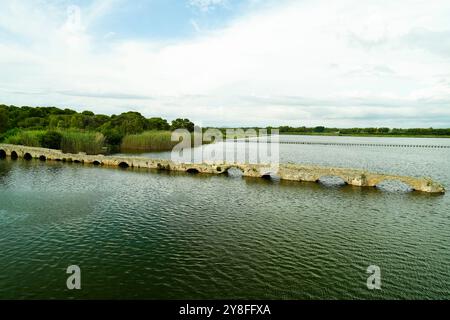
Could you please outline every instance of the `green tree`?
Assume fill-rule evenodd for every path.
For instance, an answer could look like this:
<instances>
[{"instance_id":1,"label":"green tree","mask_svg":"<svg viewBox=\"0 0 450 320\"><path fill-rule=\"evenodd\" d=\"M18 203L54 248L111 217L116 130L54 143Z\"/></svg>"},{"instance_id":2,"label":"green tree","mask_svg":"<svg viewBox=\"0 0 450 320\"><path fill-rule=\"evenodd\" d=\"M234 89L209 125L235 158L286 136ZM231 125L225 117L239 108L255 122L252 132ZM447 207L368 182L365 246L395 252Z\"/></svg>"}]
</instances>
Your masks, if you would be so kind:
<instances>
[{"instance_id":1,"label":"green tree","mask_svg":"<svg viewBox=\"0 0 450 320\"><path fill-rule=\"evenodd\" d=\"M183 119L179 118L177 119L172 121L171 128L172 130L181 129L186 129L191 132L193 132L195 126L193 122L192 122L188 119Z\"/></svg>"},{"instance_id":2,"label":"green tree","mask_svg":"<svg viewBox=\"0 0 450 320\"><path fill-rule=\"evenodd\" d=\"M147 127L147 119L137 112L127 112L117 116L111 116L111 126L118 129L122 135L142 133Z\"/></svg>"},{"instance_id":3,"label":"green tree","mask_svg":"<svg viewBox=\"0 0 450 320\"><path fill-rule=\"evenodd\" d=\"M170 128L170 126L167 120L158 117L154 117L147 120L148 124L147 125L149 130L169 130Z\"/></svg>"},{"instance_id":4,"label":"green tree","mask_svg":"<svg viewBox=\"0 0 450 320\"><path fill-rule=\"evenodd\" d=\"M120 145L124 136L117 128L114 128L110 129L106 129L102 131L103 135L104 135L106 144L113 145Z\"/></svg>"},{"instance_id":5,"label":"green tree","mask_svg":"<svg viewBox=\"0 0 450 320\"><path fill-rule=\"evenodd\" d=\"M70 123L70 127L73 128L84 129L84 116L81 114L74 114L71 118Z\"/></svg>"},{"instance_id":6,"label":"green tree","mask_svg":"<svg viewBox=\"0 0 450 320\"><path fill-rule=\"evenodd\" d=\"M95 115L94 112L90 111L84 111L80 114L87 116L94 116Z\"/></svg>"},{"instance_id":7,"label":"green tree","mask_svg":"<svg viewBox=\"0 0 450 320\"><path fill-rule=\"evenodd\" d=\"M7 110L3 108L0 108L0 133L6 132L8 129L9 115Z\"/></svg>"},{"instance_id":8,"label":"green tree","mask_svg":"<svg viewBox=\"0 0 450 320\"><path fill-rule=\"evenodd\" d=\"M325 127L323 126L318 126L314 128L314 132L319 133L323 133L325 131Z\"/></svg>"},{"instance_id":9,"label":"green tree","mask_svg":"<svg viewBox=\"0 0 450 320\"><path fill-rule=\"evenodd\" d=\"M54 131L47 131L46 133L41 136L40 143L42 147L46 148L55 149L59 149L61 148L62 134L58 132Z\"/></svg>"},{"instance_id":10,"label":"green tree","mask_svg":"<svg viewBox=\"0 0 450 320\"><path fill-rule=\"evenodd\" d=\"M18 123L18 126L23 128L43 129L45 126L46 128L47 123L46 119L38 117L29 117L22 120Z\"/></svg>"}]
</instances>

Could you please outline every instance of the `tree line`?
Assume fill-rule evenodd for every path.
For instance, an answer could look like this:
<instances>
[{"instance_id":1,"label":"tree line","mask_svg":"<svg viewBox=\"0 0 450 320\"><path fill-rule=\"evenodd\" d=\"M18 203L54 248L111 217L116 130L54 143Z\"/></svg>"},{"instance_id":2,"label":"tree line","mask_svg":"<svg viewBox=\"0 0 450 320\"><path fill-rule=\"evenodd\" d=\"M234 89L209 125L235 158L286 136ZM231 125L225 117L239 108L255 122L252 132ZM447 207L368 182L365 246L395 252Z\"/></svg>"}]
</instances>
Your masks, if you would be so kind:
<instances>
[{"instance_id":1,"label":"tree line","mask_svg":"<svg viewBox=\"0 0 450 320\"><path fill-rule=\"evenodd\" d=\"M55 107L31 107L25 106L21 107L4 105L0 105L0 142L15 135L19 132L35 130L44 130L49 132L49 140L56 140L54 132L77 130L85 132L97 132L102 134L104 138L104 143L110 146L119 146L127 135L138 135L146 131L166 131L178 129L186 129L192 132L195 126L193 122L188 119L179 118L170 122L160 117L147 118L137 112L126 112L119 115L110 115L96 114L90 111L79 112L69 109L62 109ZM278 131L282 134L318 134L341 135L355 135L430 136L450 136L450 129L422 128L411 128L407 129L382 127L374 128L331 128L323 126L310 127L300 126L302 127L281 126ZM269 132L273 127L267 127Z\"/></svg>"},{"instance_id":2,"label":"tree line","mask_svg":"<svg viewBox=\"0 0 450 320\"><path fill-rule=\"evenodd\" d=\"M450 136L450 128L389 128L385 127L355 128L328 128L323 126L309 127L302 126L302 127L281 126L279 129L280 133L303 134L319 134L342 135L377 135L420 136Z\"/></svg>"},{"instance_id":3,"label":"tree line","mask_svg":"<svg viewBox=\"0 0 450 320\"><path fill-rule=\"evenodd\" d=\"M139 134L143 132L152 130L161 131L180 129L186 129L192 132L195 124L188 119L179 118L174 120L170 123L165 119L158 117L147 118L137 112L126 112L119 115L110 115L96 114L90 111L79 112L69 109L62 109L55 107L30 107L26 106L20 107L14 106L0 105L0 141L15 134L20 130L51 130L58 131L71 129L98 132L102 133L105 138L106 143L110 145L119 145L125 136L131 134Z\"/></svg>"}]
</instances>

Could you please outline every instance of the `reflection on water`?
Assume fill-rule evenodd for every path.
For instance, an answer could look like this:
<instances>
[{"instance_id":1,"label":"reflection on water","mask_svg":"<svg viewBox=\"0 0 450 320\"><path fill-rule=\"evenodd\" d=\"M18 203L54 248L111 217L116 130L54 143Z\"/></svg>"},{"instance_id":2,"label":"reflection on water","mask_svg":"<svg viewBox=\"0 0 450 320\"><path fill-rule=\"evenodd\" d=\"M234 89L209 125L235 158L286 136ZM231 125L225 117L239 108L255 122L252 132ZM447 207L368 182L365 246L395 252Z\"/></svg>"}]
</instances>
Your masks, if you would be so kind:
<instances>
[{"instance_id":1,"label":"reflection on water","mask_svg":"<svg viewBox=\"0 0 450 320\"><path fill-rule=\"evenodd\" d=\"M265 180L221 175L190 175L183 173L148 170L98 168L76 164L49 163L0 160L0 298L249 298L260 299L359 298L447 298L450 293L448 270L450 235L449 196L410 192L389 192L379 189L333 184ZM357 148L310 146L291 146L281 149L283 159L297 162L356 167L419 176L430 176L450 187L449 150L397 150L378 148ZM82 268L82 291L66 291L66 268L74 263ZM383 290L374 292L366 289L367 267L373 263L381 267Z\"/></svg>"}]
</instances>

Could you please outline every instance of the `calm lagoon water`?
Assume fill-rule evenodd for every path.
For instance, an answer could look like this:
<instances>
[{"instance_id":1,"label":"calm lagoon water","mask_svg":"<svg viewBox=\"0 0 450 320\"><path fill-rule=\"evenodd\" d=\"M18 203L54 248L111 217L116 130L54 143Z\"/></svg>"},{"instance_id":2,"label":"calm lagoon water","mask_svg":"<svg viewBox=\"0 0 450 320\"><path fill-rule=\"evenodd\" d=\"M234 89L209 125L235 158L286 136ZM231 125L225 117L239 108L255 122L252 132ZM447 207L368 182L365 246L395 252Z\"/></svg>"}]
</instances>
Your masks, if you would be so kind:
<instances>
[{"instance_id":1,"label":"calm lagoon water","mask_svg":"<svg viewBox=\"0 0 450 320\"><path fill-rule=\"evenodd\" d=\"M190 175L182 173L161 173L153 171L108 169L72 164L0 160L0 299L42 298L209 299L219 298L280 299L439 299L450 298L450 196L406 192L402 186L388 185L383 189L362 189L357 187L248 179L239 177ZM432 177L450 189L450 149L305 145L280 145L281 161L358 168L390 173ZM444 145L450 145L449 139L351 138L288 136L281 140L352 142L356 141ZM66 287L66 267L76 264L82 269L82 291L69 291ZM372 291L366 288L367 266L375 264L382 269L382 290ZM146 155L167 159L169 153Z\"/></svg>"}]
</instances>

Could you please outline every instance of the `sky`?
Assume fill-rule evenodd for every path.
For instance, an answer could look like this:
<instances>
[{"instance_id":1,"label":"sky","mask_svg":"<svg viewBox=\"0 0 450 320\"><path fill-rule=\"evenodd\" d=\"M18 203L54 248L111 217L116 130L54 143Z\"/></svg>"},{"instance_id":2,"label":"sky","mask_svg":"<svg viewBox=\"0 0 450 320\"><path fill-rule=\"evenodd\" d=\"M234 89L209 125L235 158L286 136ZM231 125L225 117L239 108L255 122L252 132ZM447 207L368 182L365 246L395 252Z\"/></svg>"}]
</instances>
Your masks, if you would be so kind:
<instances>
[{"instance_id":1,"label":"sky","mask_svg":"<svg viewBox=\"0 0 450 320\"><path fill-rule=\"evenodd\" d=\"M188 118L202 126L260 126L273 125L347 127L450 127L450 0L339 0L106 0L1 0L0 8L0 104L68 107L80 111L87 110L110 115L132 110L140 112L147 117Z\"/></svg>"}]
</instances>

